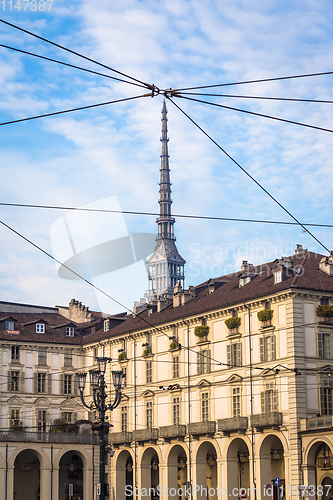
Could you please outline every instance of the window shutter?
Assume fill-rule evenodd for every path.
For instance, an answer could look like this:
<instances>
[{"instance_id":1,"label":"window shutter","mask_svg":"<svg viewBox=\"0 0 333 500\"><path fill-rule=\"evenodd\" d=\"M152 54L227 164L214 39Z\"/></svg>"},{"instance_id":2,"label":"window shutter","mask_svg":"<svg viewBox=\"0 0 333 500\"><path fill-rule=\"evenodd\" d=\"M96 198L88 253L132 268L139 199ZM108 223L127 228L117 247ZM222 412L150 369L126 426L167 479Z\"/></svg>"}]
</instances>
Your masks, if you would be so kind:
<instances>
[{"instance_id":1,"label":"window shutter","mask_svg":"<svg viewBox=\"0 0 333 500\"><path fill-rule=\"evenodd\" d=\"M19 389L21 392L25 392L25 372L21 371L19 374Z\"/></svg>"},{"instance_id":2,"label":"window shutter","mask_svg":"<svg viewBox=\"0 0 333 500\"><path fill-rule=\"evenodd\" d=\"M323 358L323 334L319 332L318 333L318 356L319 358Z\"/></svg>"},{"instance_id":3,"label":"window shutter","mask_svg":"<svg viewBox=\"0 0 333 500\"><path fill-rule=\"evenodd\" d=\"M263 362L265 361L264 344L264 338L262 337L261 336L259 340L260 342L260 361Z\"/></svg>"},{"instance_id":4,"label":"window shutter","mask_svg":"<svg viewBox=\"0 0 333 500\"><path fill-rule=\"evenodd\" d=\"M38 380L37 378L38 374L36 373L35 372L33 377L34 385L34 392L37 393L38 387Z\"/></svg>"},{"instance_id":5,"label":"window shutter","mask_svg":"<svg viewBox=\"0 0 333 500\"><path fill-rule=\"evenodd\" d=\"M61 373L60 376L60 394L65 394L64 379L64 374Z\"/></svg>"},{"instance_id":6,"label":"window shutter","mask_svg":"<svg viewBox=\"0 0 333 500\"><path fill-rule=\"evenodd\" d=\"M237 345L237 366L242 366L242 345L243 344L239 343Z\"/></svg>"},{"instance_id":7,"label":"window shutter","mask_svg":"<svg viewBox=\"0 0 333 500\"><path fill-rule=\"evenodd\" d=\"M79 394L77 382L77 378L75 374L73 376L73 395L77 395Z\"/></svg>"},{"instance_id":8,"label":"window shutter","mask_svg":"<svg viewBox=\"0 0 333 500\"><path fill-rule=\"evenodd\" d=\"M77 420L77 412L74 412L73 415L73 422L72 423L76 422Z\"/></svg>"},{"instance_id":9,"label":"window shutter","mask_svg":"<svg viewBox=\"0 0 333 500\"><path fill-rule=\"evenodd\" d=\"M211 350L209 349L206 350L206 354L207 358L206 359L207 373L210 373L211 371Z\"/></svg>"},{"instance_id":10,"label":"window shutter","mask_svg":"<svg viewBox=\"0 0 333 500\"><path fill-rule=\"evenodd\" d=\"M276 360L276 336L274 335L272 335L270 341L271 339L271 360Z\"/></svg>"},{"instance_id":11,"label":"window shutter","mask_svg":"<svg viewBox=\"0 0 333 500\"><path fill-rule=\"evenodd\" d=\"M202 373L201 358L201 353L199 352L197 352L197 374L201 374Z\"/></svg>"},{"instance_id":12,"label":"window shutter","mask_svg":"<svg viewBox=\"0 0 333 500\"><path fill-rule=\"evenodd\" d=\"M7 373L7 390L10 391L11 391L11 385L12 373L13 372L9 371Z\"/></svg>"},{"instance_id":13,"label":"window shutter","mask_svg":"<svg viewBox=\"0 0 333 500\"><path fill-rule=\"evenodd\" d=\"M231 360L231 345L227 345L227 363L230 367L232 365Z\"/></svg>"},{"instance_id":14,"label":"window shutter","mask_svg":"<svg viewBox=\"0 0 333 500\"><path fill-rule=\"evenodd\" d=\"M47 374L47 391L50 395L52 392L52 374L50 373L51 374Z\"/></svg>"},{"instance_id":15,"label":"window shutter","mask_svg":"<svg viewBox=\"0 0 333 500\"><path fill-rule=\"evenodd\" d=\"M278 392L277 390L273 390L273 411L278 411Z\"/></svg>"},{"instance_id":16,"label":"window shutter","mask_svg":"<svg viewBox=\"0 0 333 500\"><path fill-rule=\"evenodd\" d=\"M261 398L261 413L265 413L266 408L264 407L266 406L265 403L265 393L263 390L260 394Z\"/></svg>"}]
</instances>

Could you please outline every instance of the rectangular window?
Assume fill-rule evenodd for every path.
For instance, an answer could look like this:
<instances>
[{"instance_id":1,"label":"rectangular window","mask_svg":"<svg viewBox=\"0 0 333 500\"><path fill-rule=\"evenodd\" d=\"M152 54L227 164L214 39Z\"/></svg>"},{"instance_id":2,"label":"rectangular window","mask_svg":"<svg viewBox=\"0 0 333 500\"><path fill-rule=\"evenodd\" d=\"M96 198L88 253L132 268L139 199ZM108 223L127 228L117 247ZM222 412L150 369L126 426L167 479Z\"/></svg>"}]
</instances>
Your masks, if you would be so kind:
<instances>
[{"instance_id":1,"label":"rectangular window","mask_svg":"<svg viewBox=\"0 0 333 500\"><path fill-rule=\"evenodd\" d=\"M173 359L173 378L179 378L179 356L174 356Z\"/></svg>"},{"instance_id":2,"label":"rectangular window","mask_svg":"<svg viewBox=\"0 0 333 500\"><path fill-rule=\"evenodd\" d=\"M128 411L127 406L122 406L121 409L121 431L123 432L127 432L127 419Z\"/></svg>"},{"instance_id":3,"label":"rectangular window","mask_svg":"<svg viewBox=\"0 0 333 500\"><path fill-rule=\"evenodd\" d=\"M323 296L320 300L320 305L329 305L329 298L324 298Z\"/></svg>"},{"instance_id":4,"label":"rectangular window","mask_svg":"<svg viewBox=\"0 0 333 500\"><path fill-rule=\"evenodd\" d=\"M152 363L151 361L147 361L146 364L146 383L152 383Z\"/></svg>"},{"instance_id":5,"label":"rectangular window","mask_svg":"<svg viewBox=\"0 0 333 500\"><path fill-rule=\"evenodd\" d=\"M179 425L180 423L180 398L178 397L174 397L173 400L173 425Z\"/></svg>"},{"instance_id":6,"label":"rectangular window","mask_svg":"<svg viewBox=\"0 0 333 500\"><path fill-rule=\"evenodd\" d=\"M208 393L202 393L201 402L201 420L204 421L208 421L209 419L209 408Z\"/></svg>"},{"instance_id":7,"label":"rectangular window","mask_svg":"<svg viewBox=\"0 0 333 500\"><path fill-rule=\"evenodd\" d=\"M43 323L36 323L36 333L45 333L45 324Z\"/></svg>"},{"instance_id":8,"label":"rectangular window","mask_svg":"<svg viewBox=\"0 0 333 500\"><path fill-rule=\"evenodd\" d=\"M62 415L62 420L63 420L67 423L73 423L74 419L73 418L73 413L69 412L62 412L61 417Z\"/></svg>"},{"instance_id":9,"label":"rectangular window","mask_svg":"<svg viewBox=\"0 0 333 500\"><path fill-rule=\"evenodd\" d=\"M239 417L241 413L241 404L240 387L234 387L232 390L232 407L233 417Z\"/></svg>"},{"instance_id":10,"label":"rectangular window","mask_svg":"<svg viewBox=\"0 0 333 500\"><path fill-rule=\"evenodd\" d=\"M260 343L260 361L263 362L271 361L276 359L276 339L275 335L271 335L266 337L262 337L259 339Z\"/></svg>"},{"instance_id":11,"label":"rectangular window","mask_svg":"<svg viewBox=\"0 0 333 500\"><path fill-rule=\"evenodd\" d=\"M146 404L146 422L147 428L152 428L153 422L153 405L152 401L148 401Z\"/></svg>"},{"instance_id":12,"label":"rectangular window","mask_svg":"<svg viewBox=\"0 0 333 500\"><path fill-rule=\"evenodd\" d=\"M14 321L5 321L5 330L9 331L13 331L14 329Z\"/></svg>"},{"instance_id":13,"label":"rectangular window","mask_svg":"<svg viewBox=\"0 0 333 500\"><path fill-rule=\"evenodd\" d=\"M331 358L330 347L330 334L329 334L318 332L318 357L321 358L325 359L329 359Z\"/></svg>"},{"instance_id":14,"label":"rectangular window","mask_svg":"<svg viewBox=\"0 0 333 500\"><path fill-rule=\"evenodd\" d=\"M211 351L210 349L206 349L204 350L199 351L201 352L197 352L197 374L211 373Z\"/></svg>"},{"instance_id":15,"label":"rectangular window","mask_svg":"<svg viewBox=\"0 0 333 500\"><path fill-rule=\"evenodd\" d=\"M123 384L123 388L126 388L127 382L126 378L127 376L127 371L126 367L123 367L122 369L124 376L123 381L124 379Z\"/></svg>"},{"instance_id":16,"label":"rectangular window","mask_svg":"<svg viewBox=\"0 0 333 500\"><path fill-rule=\"evenodd\" d=\"M37 428L38 432L46 432L47 424L47 412L44 410L39 410L37 413Z\"/></svg>"},{"instance_id":17,"label":"rectangular window","mask_svg":"<svg viewBox=\"0 0 333 500\"><path fill-rule=\"evenodd\" d=\"M74 337L74 327L66 327L66 336L69 337Z\"/></svg>"},{"instance_id":18,"label":"rectangular window","mask_svg":"<svg viewBox=\"0 0 333 500\"><path fill-rule=\"evenodd\" d=\"M46 365L47 363L47 353L46 349L40 349L38 352L38 365Z\"/></svg>"},{"instance_id":19,"label":"rectangular window","mask_svg":"<svg viewBox=\"0 0 333 500\"><path fill-rule=\"evenodd\" d=\"M67 350L64 355L64 366L72 366L72 350Z\"/></svg>"},{"instance_id":20,"label":"rectangular window","mask_svg":"<svg viewBox=\"0 0 333 500\"><path fill-rule=\"evenodd\" d=\"M9 379L10 383L10 391L14 392L18 392L19 390L19 371L11 371L10 373L9 371L10 377Z\"/></svg>"},{"instance_id":21,"label":"rectangular window","mask_svg":"<svg viewBox=\"0 0 333 500\"><path fill-rule=\"evenodd\" d=\"M46 391L46 374L44 373L37 373L37 392L40 393L45 393Z\"/></svg>"},{"instance_id":22,"label":"rectangular window","mask_svg":"<svg viewBox=\"0 0 333 500\"><path fill-rule=\"evenodd\" d=\"M242 345L239 341L239 343L235 343L228 345L227 346L227 364L231 367L243 366L242 365Z\"/></svg>"},{"instance_id":23,"label":"rectangular window","mask_svg":"<svg viewBox=\"0 0 333 500\"><path fill-rule=\"evenodd\" d=\"M110 328L109 327L110 323L109 319L105 319L107 320L104 320L104 329L105 333L107 330L108 332Z\"/></svg>"},{"instance_id":24,"label":"rectangular window","mask_svg":"<svg viewBox=\"0 0 333 500\"><path fill-rule=\"evenodd\" d=\"M72 394L72 375L68 374L65 374L64 377L64 394Z\"/></svg>"},{"instance_id":25,"label":"rectangular window","mask_svg":"<svg viewBox=\"0 0 333 500\"><path fill-rule=\"evenodd\" d=\"M281 270L274 273L274 283L278 283L282 282L282 272Z\"/></svg>"},{"instance_id":26,"label":"rectangular window","mask_svg":"<svg viewBox=\"0 0 333 500\"><path fill-rule=\"evenodd\" d=\"M269 413L278 411L278 392L275 388L275 387L274 383L267 383L265 386L265 390L261 392L261 413Z\"/></svg>"},{"instance_id":27,"label":"rectangular window","mask_svg":"<svg viewBox=\"0 0 333 500\"><path fill-rule=\"evenodd\" d=\"M12 346L11 351L11 361L14 362L19 362L20 358L20 347L18 346Z\"/></svg>"},{"instance_id":28,"label":"rectangular window","mask_svg":"<svg viewBox=\"0 0 333 500\"><path fill-rule=\"evenodd\" d=\"M10 416L10 427L13 429L15 429L15 427L19 427L21 425L20 416L20 410L18 409L11 409Z\"/></svg>"},{"instance_id":29,"label":"rectangular window","mask_svg":"<svg viewBox=\"0 0 333 500\"><path fill-rule=\"evenodd\" d=\"M320 390L321 413L321 415L332 415L332 388L326 387L321 387Z\"/></svg>"}]
</instances>

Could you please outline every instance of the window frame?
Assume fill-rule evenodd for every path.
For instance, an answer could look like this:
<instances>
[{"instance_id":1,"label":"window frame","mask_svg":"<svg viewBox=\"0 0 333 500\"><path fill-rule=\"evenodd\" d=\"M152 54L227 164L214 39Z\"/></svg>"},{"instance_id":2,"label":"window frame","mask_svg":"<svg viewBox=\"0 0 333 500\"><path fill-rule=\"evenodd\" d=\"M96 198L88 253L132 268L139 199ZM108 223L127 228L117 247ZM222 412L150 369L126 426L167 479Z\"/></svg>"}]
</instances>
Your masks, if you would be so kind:
<instances>
[{"instance_id":1,"label":"window frame","mask_svg":"<svg viewBox=\"0 0 333 500\"><path fill-rule=\"evenodd\" d=\"M151 400L147 401L146 402L146 423L147 429L151 429L153 426L153 401Z\"/></svg>"},{"instance_id":2,"label":"window frame","mask_svg":"<svg viewBox=\"0 0 333 500\"><path fill-rule=\"evenodd\" d=\"M11 362L19 362L20 360L20 346L16 345L12 345L11 348Z\"/></svg>"},{"instance_id":3,"label":"window frame","mask_svg":"<svg viewBox=\"0 0 333 500\"><path fill-rule=\"evenodd\" d=\"M172 414L173 420L173 425L180 425L180 398L179 396L175 396L173 397L172 406L173 404L172 408L173 416Z\"/></svg>"},{"instance_id":4,"label":"window frame","mask_svg":"<svg viewBox=\"0 0 333 500\"><path fill-rule=\"evenodd\" d=\"M65 333L66 337L74 337L75 335L75 328L72 326L66 326L65 329Z\"/></svg>"},{"instance_id":5,"label":"window frame","mask_svg":"<svg viewBox=\"0 0 333 500\"><path fill-rule=\"evenodd\" d=\"M151 360L147 360L146 363L146 367L145 365L146 371L146 384L148 384L152 383L152 362Z\"/></svg>"},{"instance_id":6,"label":"window frame","mask_svg":"<svg viewBox=\"0 0 333 500\"><path fill-rule=\"evenodd\" d=\"M64 394L68 395L72 395L73 393L73 375L71 374L64 374L64 384L63 391L64 389Z\"/></svg>"},{"instance_id":7,"label":"window frame","mask_svg":"<svg viewBox=\"0 0 333 500\"><path fill-rule=\"evenodd\" d=\"M209 421L209 392L202 392L201 395L201 420L202 422Z\"/></svg>"},{"instance_id":8,"label":"window frame","mask_svg":"<svg viewBox=\"0 0 333 500\"><path fill-rule=\"evenodd\" d=\"M282 281L282 268L281 270L275 271L274 274L274 284L281 283Z\"/></svg>"},{"instance_id":9,"label":"window frame","mask_svg":"<svg viewBox=\"0 0 333 500\"><path fill-rule=\"evenodd\" d=\"M36 323L35 328L35 332L38 333L43 333L44 335L45 331L45 323Z\"/></svg>"},{"instance_id":10,"label":"window frame","mask_svg":"<svg viewBox=\"0 0 333 500\"><path fill-rule=\"evenodd\" d=\"M5 323L5 330L8 331L14 331L15 329L15 321L11 320L6 320Z\"/></svg>"},{"instance_id":11,"label":"window frame","mask_svg":"<svg viewBox=\"0 0 333 500\"><path fill-rule=\"evenodd\" d=\"M235 419L235 417L240 417L241 415L241 387L239 386L235 386L233 387L232 388L232 415Z\"/></svg>"},{"instance_id":12,"label":"window frame","mask_svg":"<svg viewBox=\"0 0 333 500\"><path fill-rule=\"evenodd\" d=\"M318 332L317 336L318 356L321 359L331 359L331 334L326 332Z\"/></svg>"},{"instance_id":13,"label":"window frame","mask_svg":"<svg viewBox=\"0 0 333 500\"><path fill-rule=\"evenodd\" d=\"M127 432L128 430L128 407L127 405L123 405L122 407L121 405L121 432Z\"/></svg>"}]
</instances>

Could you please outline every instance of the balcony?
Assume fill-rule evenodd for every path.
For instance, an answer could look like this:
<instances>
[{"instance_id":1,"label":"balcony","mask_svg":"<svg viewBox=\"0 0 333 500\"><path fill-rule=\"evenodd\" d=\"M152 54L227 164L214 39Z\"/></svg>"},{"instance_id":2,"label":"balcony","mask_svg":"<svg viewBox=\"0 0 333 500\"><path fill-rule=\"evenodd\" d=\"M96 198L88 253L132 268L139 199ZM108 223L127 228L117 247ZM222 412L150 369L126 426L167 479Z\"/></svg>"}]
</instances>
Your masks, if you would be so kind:
<instances>
[{"instance_id":1,"label":"balcony","mask_svg":"<svg viewBox=\"0 0 333 500\"><path fill-rule=\"evenodd\" d=\"M265 428L271 428L278 427L282 425L283 418L283 414L280 412L272 412L270 413L265 413L253 415L251 417L251 426L258 429Z\"/></svg>"},{"instance_id":2,"label":"balcony","mask_svg":"<svg viewBox=\"0 0 333 500\"><path fill-rule=\"evenodd\" d=\"M115 433L109 433L108 437L108 441L110 444L117 445L128 443L131 443L133 440L133 433L131 432L117 432Z\"/></svg>"},{"instance_id":3,"label":"balcony","mask_svg":"<svg viewBox=\"0 0 333 500\"><path fill-rule=\"evenodd\" d=\"M216 430L216 422L214 421L205 421L201 422L196 422L188 424L187 428L188 430L188 434L193 435L205 435L214 434Z\"/></svg>"},{"instance_id":4,"label":"balcony","mask_svg":"<svg viewBox=\"0 0 333 500\"><path fill-rule=\"evenodd\" d=\"M301 431L305 431L321 429L331 429L333 426L333 416L323 416L319 417L313 417L306 419L301 419L300 422L300 429Z\"/></svg>"},{"instance_id":5,"label":"balcony","mask_svg":"<svg viewBox=\"0 0 333 500\"><path fill-rule=\"evenodd\" d=\"M140 442L151 441L156 441L159 437L159 429L157 428L149 428L145 429L142 429L133 431L133 440Z\"/></svg>"},{"instance_id":6,"label":"balcony","mask_svg":"<svg viewBox=\"0 0 333 500\"><path fill-rule=\"evenodd\" d=\"M246 429L247 431L248 425L248 418L246 417L232 417L234 418L229 418L219 419L218 422L218 431L222 432L226 434L237 431L240 433L244 433Z\"/></svg>"},{"instance_id":7,"label":"balcony","mask_svg":"<svg viewBox=\"0 0 333 500\"><path fill-rule=\"evenodd\" d=\"M173 438L177 439L182 438L186 435L186 425L171 425L169 426L164 426L159 428L159 436L165 440L169 440Z\"/></svg>"},{"instance_id":8,"label":"balcony","mask_svg":"<svg viewBox=\"0 0 333 500\"><path fill-rule=\"evenodd\" d=\"M56 432L52 433L44 432L36 432L7 431L3 432L0 432L0 442L22 442L26 443L35 442L45 443L78 444L98 444L99 440L99 436L92 434L68 433L61 433Z\"/></svg>"}]
</instances>

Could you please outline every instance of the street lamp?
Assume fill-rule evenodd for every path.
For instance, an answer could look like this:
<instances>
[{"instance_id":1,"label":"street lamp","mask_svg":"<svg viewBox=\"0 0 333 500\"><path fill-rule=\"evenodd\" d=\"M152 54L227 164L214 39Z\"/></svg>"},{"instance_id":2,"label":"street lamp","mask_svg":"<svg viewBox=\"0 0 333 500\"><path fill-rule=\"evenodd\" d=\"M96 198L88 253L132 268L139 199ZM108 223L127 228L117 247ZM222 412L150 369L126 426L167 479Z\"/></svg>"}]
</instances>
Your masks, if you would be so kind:
<instances>
[{"instance_id":1,"label":"street lamp","mask_svg":"<svg viewBox=\"0 0 333 500\"><path fill-rule=\"evenodd\" d=\"M99 414L99 430L100 452L100 456L99 479L101 487L101 491L99 496L99 500L105 500L105 496L106 492L105 487L105 450L106 444L105 440L106 430L106 425L105 420L107 411L111 411L119 405L122 396L121 391L124 385L125 379L125 374L121 371L112 371L113 384L116 392L114 400L112 404L107 404L106 401L107 396L106 391L107 386L104 377L106 369L106 365L111 362L111 358L101 357L103 358L97 358L98 369L91 370L89 371L90 381L93 391L93 403L87 404L85 403L83 394L86 380L87 373L76 373L78 389L79 389L81 402L88 410L97 410Z\"/></svg>"}]
</instances>

